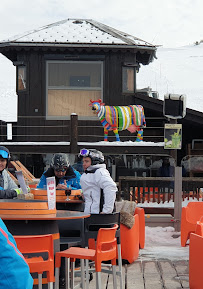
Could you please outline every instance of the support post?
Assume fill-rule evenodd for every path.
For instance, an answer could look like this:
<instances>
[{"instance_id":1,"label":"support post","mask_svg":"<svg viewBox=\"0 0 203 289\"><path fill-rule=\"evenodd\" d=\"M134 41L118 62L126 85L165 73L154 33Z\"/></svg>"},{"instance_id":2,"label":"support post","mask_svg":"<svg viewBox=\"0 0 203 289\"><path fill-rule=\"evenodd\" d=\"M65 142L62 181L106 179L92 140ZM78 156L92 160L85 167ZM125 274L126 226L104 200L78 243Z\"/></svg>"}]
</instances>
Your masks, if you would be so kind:
<instances>
[{"instance_id":1,"label":"support post","mask_svg":"<svg viewBox=\"0 0 203 289\"><path fill-rule=\"evenodd\" d=\"M181 221L182 203L182 167L177 167L176 165L175 170L174 187L174 215L175 223L174 225L175 231L180 232Z\"/></svg>"},{"instance_id":2,"label":"support post","mask_svg":"<svg viewBox=\"0 0 203 289\"><path fill-rule=\"evenodd\" d=\"M172 149L170 152L171 157L173 158L175 162L175 166L179 165L178 164L177 153L177 149ZM170 119L170 124L177 124L177 119Z\"/></svg>"},{"instance_id":3,"label":"support post","mask_svg":"<svg viewBox=\"0 0 203 289\"><path fill-rule=\"evenodd\" d=\"M112 164L112 175L111 176L115 183L116 179L116 165L114 164Z\"/></svg>"},{"instance_id":4,"label":"support post","mask_svg":"<svg viewBox=\"0 0 203 289\"><path fill-rule=\"evenodd\" d=\"M74 154L78 153L78 143L77 145L78 141L78 115L74 113L72 113L70 117L70 153Z\"/></svg>"}]
</instances>

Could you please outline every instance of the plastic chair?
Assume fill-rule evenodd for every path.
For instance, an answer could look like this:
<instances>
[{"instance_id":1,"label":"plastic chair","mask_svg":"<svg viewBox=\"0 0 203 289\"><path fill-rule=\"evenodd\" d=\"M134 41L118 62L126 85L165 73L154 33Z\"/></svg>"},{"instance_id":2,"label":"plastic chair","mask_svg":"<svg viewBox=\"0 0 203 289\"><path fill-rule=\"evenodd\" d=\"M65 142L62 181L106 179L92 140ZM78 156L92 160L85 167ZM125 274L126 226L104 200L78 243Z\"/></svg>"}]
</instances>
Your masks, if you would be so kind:
<instances>
[{"instance_id":1,"label":"plastic chair","mask_svg":"<svg viewBox=\"0 0 203 289\"><path fill-rule=\"evenodd\" d=\"M64 249L67 249L72 246L81 246L83 245L84 235L84 219L75 219L71 220L59 220L57 221L59 229L60 237L60 245L63 245L68 247Z\"/></svg>"},{"instance_id":2,"label":"plastic chair","mask_svg":"<svg viewBox=\"0 0 203 289\"><path fill-rule=\"evenodd\" d=\"M24 257L28 264L30 269L30 273L38 273L38 288L42 289L42 275L44 271L45 273L46 271L48 284L50 289L53 288L53 282L55 281L54 274L54 253L53 236L50 234L46 235L40 235L14 236L17 246L19 250L24 256ZM39 253L47 253L48 255L48 259L44 260L42 256L38 257L33 257L25 256L25 254L31 254L29 253L34 253L39 255Z\"/></svg>"},{"instance_id":3,"label":"plastic chair","mask_svg":"<svg viewBox=\"0 0 203 289\"><path fill-rule=\"evenodd\" d=\"M190 289L202 289L203 287L202 269L203 267L203 249L202 251L203 245L203 237L193 233L190 234L189 254L189 285Z\"/></svg>"},{"instance_id":4,"label":"plastic chair","mask_svg":"<svg viewBox=\"0 0 203 289\"><path fill-rule=\"evenodd\" d=\"M145 216L144 209L142 208L137 207L135 208L134 217L134 223L133 227L129 229L125 225L121 224L120 226L121 244L121 251L122 259L127 261L128 263L132 263L138 258L139 254L139 248L143 249L145 245Z\"/></svg>"},{"instance_id":5,"label":"plastic chair","mask_svg":"<svg viewBox=\"0 0 203 289\"><path fill-rule=\"evenodd\" d=\"M132 263L138 258L139 254L139 218L138 214L135 214L134 217L134 223L133 227L129 229L125 225L121 224L120 225L121 246L121 253L122 259L128 261L126 262Z\"/></svg>"},{"instance_id":6,"label":"plastic chair","mask_svg":"<svg viewBox=\"0 0 203 289\"><path fill-rule=\"evenodd\" d=\"M189 202L187 206L182 208L181 225L181 246L185 247L188 239L189 239L190 235L191 231L192 232L194 233L196 229L196 224L200 219L203 215L203 202Z\"/></svg>"},{"instance_id":7,"label":"plastic chair","mask_svg":"<svg viewBox=\"0 0 203 289\"><path fill-rule=\"evenodd\" d=\"M56 270L55 272L56 280L56 284L55 289L59 289L59 269L61 261L61 257L70 258L71 264L71 288L74 289L74 262L76 258L82 260L81 265L81 270L82 288L85 288L84 275L84 260L91 260L95 262L96 278L97 282L96 289L101 289L101 264L103 261L107 261L111 260L113 275L113 288L115 289L117 288L116 279L116 259L117 241L115 236L118 225L114 225L114 227L110 228L103 228L99 229L96 244L96 249L89 249L85 248L73 247L61 252L57 252L55 256L55 266Z\"/></svg>"},{"instance_id":8,"label":"plastic chair","mask_svg":"<svg viewBox=\"0 0 203 289\"><path fill-rule=\"evenodd\" d=\"M138 214L139 218L139 247L140 249L144 249L145 243L145 212L143 208L137 207L135 209L135 213L133 214Z\"/></svg>"},{"instance_id":9,"label":"plastic chair","mask_svg":"<svg viewBox=\"0 0 203 289\"><path fill-rule=\"evenodd\" d=\"M66 250L67 249L73 246L73 247L78 246L83 246L84 238L84 219L74 219L72 220L58 220L58 224L60 236L60 251ZM61 279L65 278L65 260L63 259L62 258L60 272L60 277Z\"/></svg>"},{"instance_id":10,"label":"plastic chair","mask_svg":"<svg viewBox=\"0 0 203 289\"><path fill-rule=\"evenodd\" d=\"M106 228L113 227L116 223L118 226L118 228L116 232L117 244L117 251L118 267L118 271L115 273L119 276L120 280L120 289L124 288L123 287L122 265L122 249L120 231L120 213L118 212L113 212L115 213L107 214L91 214L91 216L90 217L85 219L85 237L83 247L85 247L89 246L89 248L95 249L95 244L94 240L98 239L97 238L98 230L101 228ZM87 289L89 285L88 278L86 278L86 287ZM86 263L86 272L88 269L88 260ZM106 270L104 271L107 273L111 273L110 271Z\"/></svg>"},{"instance_id":11,"label":"plastic chair","mask_svg":"<svg viewBox=\"0 0 203 289\"><path fill-rule=\"evenodd\" d=\"M201 219L197 222L195 232L195 234L199 235L203 237L203 217L201 217Z\"/></svg>"}]
</instances>

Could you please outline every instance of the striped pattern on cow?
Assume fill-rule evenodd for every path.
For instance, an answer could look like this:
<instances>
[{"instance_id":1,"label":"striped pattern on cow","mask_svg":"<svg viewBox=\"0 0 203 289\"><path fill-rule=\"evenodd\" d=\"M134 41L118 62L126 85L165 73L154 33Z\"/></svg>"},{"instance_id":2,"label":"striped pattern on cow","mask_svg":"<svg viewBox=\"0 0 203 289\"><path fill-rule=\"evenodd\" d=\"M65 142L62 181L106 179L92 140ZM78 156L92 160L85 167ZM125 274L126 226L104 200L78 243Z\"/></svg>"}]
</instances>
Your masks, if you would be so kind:
<instances>
[{"instance_id":1,"label":"striped pattern on cow","mask_svg":"<svg viewBox=\"0 0 203 289\"><path fill-rule=\"evenodd\" d=\"M146 125L143 107L140 105L119 106L104 106L102 104L98 113L98 116L102 124L107 130L111 130L115 127L117 127L119 131L127 129L131 126L133 125L138 128L139 126L145 127ZM136 128L135 131L137 130Z\"/></svg>"}]
</instances>

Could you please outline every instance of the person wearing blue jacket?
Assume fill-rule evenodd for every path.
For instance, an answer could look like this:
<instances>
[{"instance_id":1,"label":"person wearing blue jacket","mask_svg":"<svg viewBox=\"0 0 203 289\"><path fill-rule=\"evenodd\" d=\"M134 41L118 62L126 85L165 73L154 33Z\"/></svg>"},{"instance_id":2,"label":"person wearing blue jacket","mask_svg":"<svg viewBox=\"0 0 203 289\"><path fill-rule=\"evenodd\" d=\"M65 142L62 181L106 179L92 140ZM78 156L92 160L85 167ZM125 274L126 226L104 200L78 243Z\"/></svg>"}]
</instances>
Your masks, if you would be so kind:
<instances>
[{"instance_id":1,"label":"person wearing blue jacket","mask_svg":"<svg viewBox=\"0 0 203 289\"><path fill-rule=\"evenodd\" d=\"M13 288L18 289L33 289L33 280L31 276L29 271L29 267L25 260L23 256L17 248L16 242L4 223L0 217L0 275L0 288L3 289Z\"/></svg>"},{"instance_id":2,"label":"person wearing blue jacket","mask_svg":"<svg viewBox=\"0 0 203 289\"><path fill-rule=\"evenodd\" d=\"M41 177L38 186L37 184L37 188L46 188L46 178L55 176L56 182L56 189L66 190L76 190L81 189L80 183L80 179L81 175L78 171L74 170L70 165L67 154L62 153L58 153L53 156L50 166L50 168L46 171L45 171Z\"/></svg>"},{"instance_id":3,"label":"person wearing blue jacket","mask_svg":"<svg viewBox=\"0 0 203 289\"><path fill-rule=\"evenodd\" d=\"M69 160L67 155L63 153L58 153L53 156L50 166L47 171L45 171L40 179L39 183L37 187L38 188L46 188L46 178L55 176L56 184L56 189L66 190L67 192L71 190L76 190L81 189L80 180L81 174L70 166ZM68 230L68 226L70 221L64 220L58 220L59 230L59 232L61 237L66 236L66 230ZM63 259L62 262L60 272L60 288L65 288L65 263ZM64 209L64 204L57 204L57 209ZM64 250L63 245L61 245L61 251Z\"/></svg>"}]
</instances>

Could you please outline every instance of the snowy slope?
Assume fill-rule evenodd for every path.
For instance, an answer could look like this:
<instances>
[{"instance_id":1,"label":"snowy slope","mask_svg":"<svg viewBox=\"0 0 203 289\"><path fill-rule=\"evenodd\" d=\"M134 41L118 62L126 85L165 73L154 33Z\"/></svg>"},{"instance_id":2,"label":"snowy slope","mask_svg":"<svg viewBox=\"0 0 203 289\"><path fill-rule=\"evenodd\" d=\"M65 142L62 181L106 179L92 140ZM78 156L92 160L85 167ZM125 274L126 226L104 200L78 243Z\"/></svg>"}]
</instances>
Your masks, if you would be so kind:
<instances>
[{"instance_id":1,"label":"snowy slope","mask_svg":"<svg viewBox=\"0 0 203 289\"><path fill-rule=\"evenodd\" d=\"M137 76L137 88L139 89L150 86L154 90L158 91L160 99L164 99L164 94L169 93L186 94L186 99L187 107L195 110L203 112L203 83L202 79L203 75L203 43L195 46L188 46L177 48L159 48L157 52L157 60L147 66L142 66Z\"/></svg>"},{"instance_id":2,"label":"snowy slope","mask_svg":"<svg viewBox=\"0 0 203 289\"><path fill-rule=\"evenodd\" d=\"M16 84L16 70L11 61L10 62L7 58L0 54L0 109L0 120L3 120L7 122L16 122L17 120L17 105Z\"/></svg>"}]
</instances>

